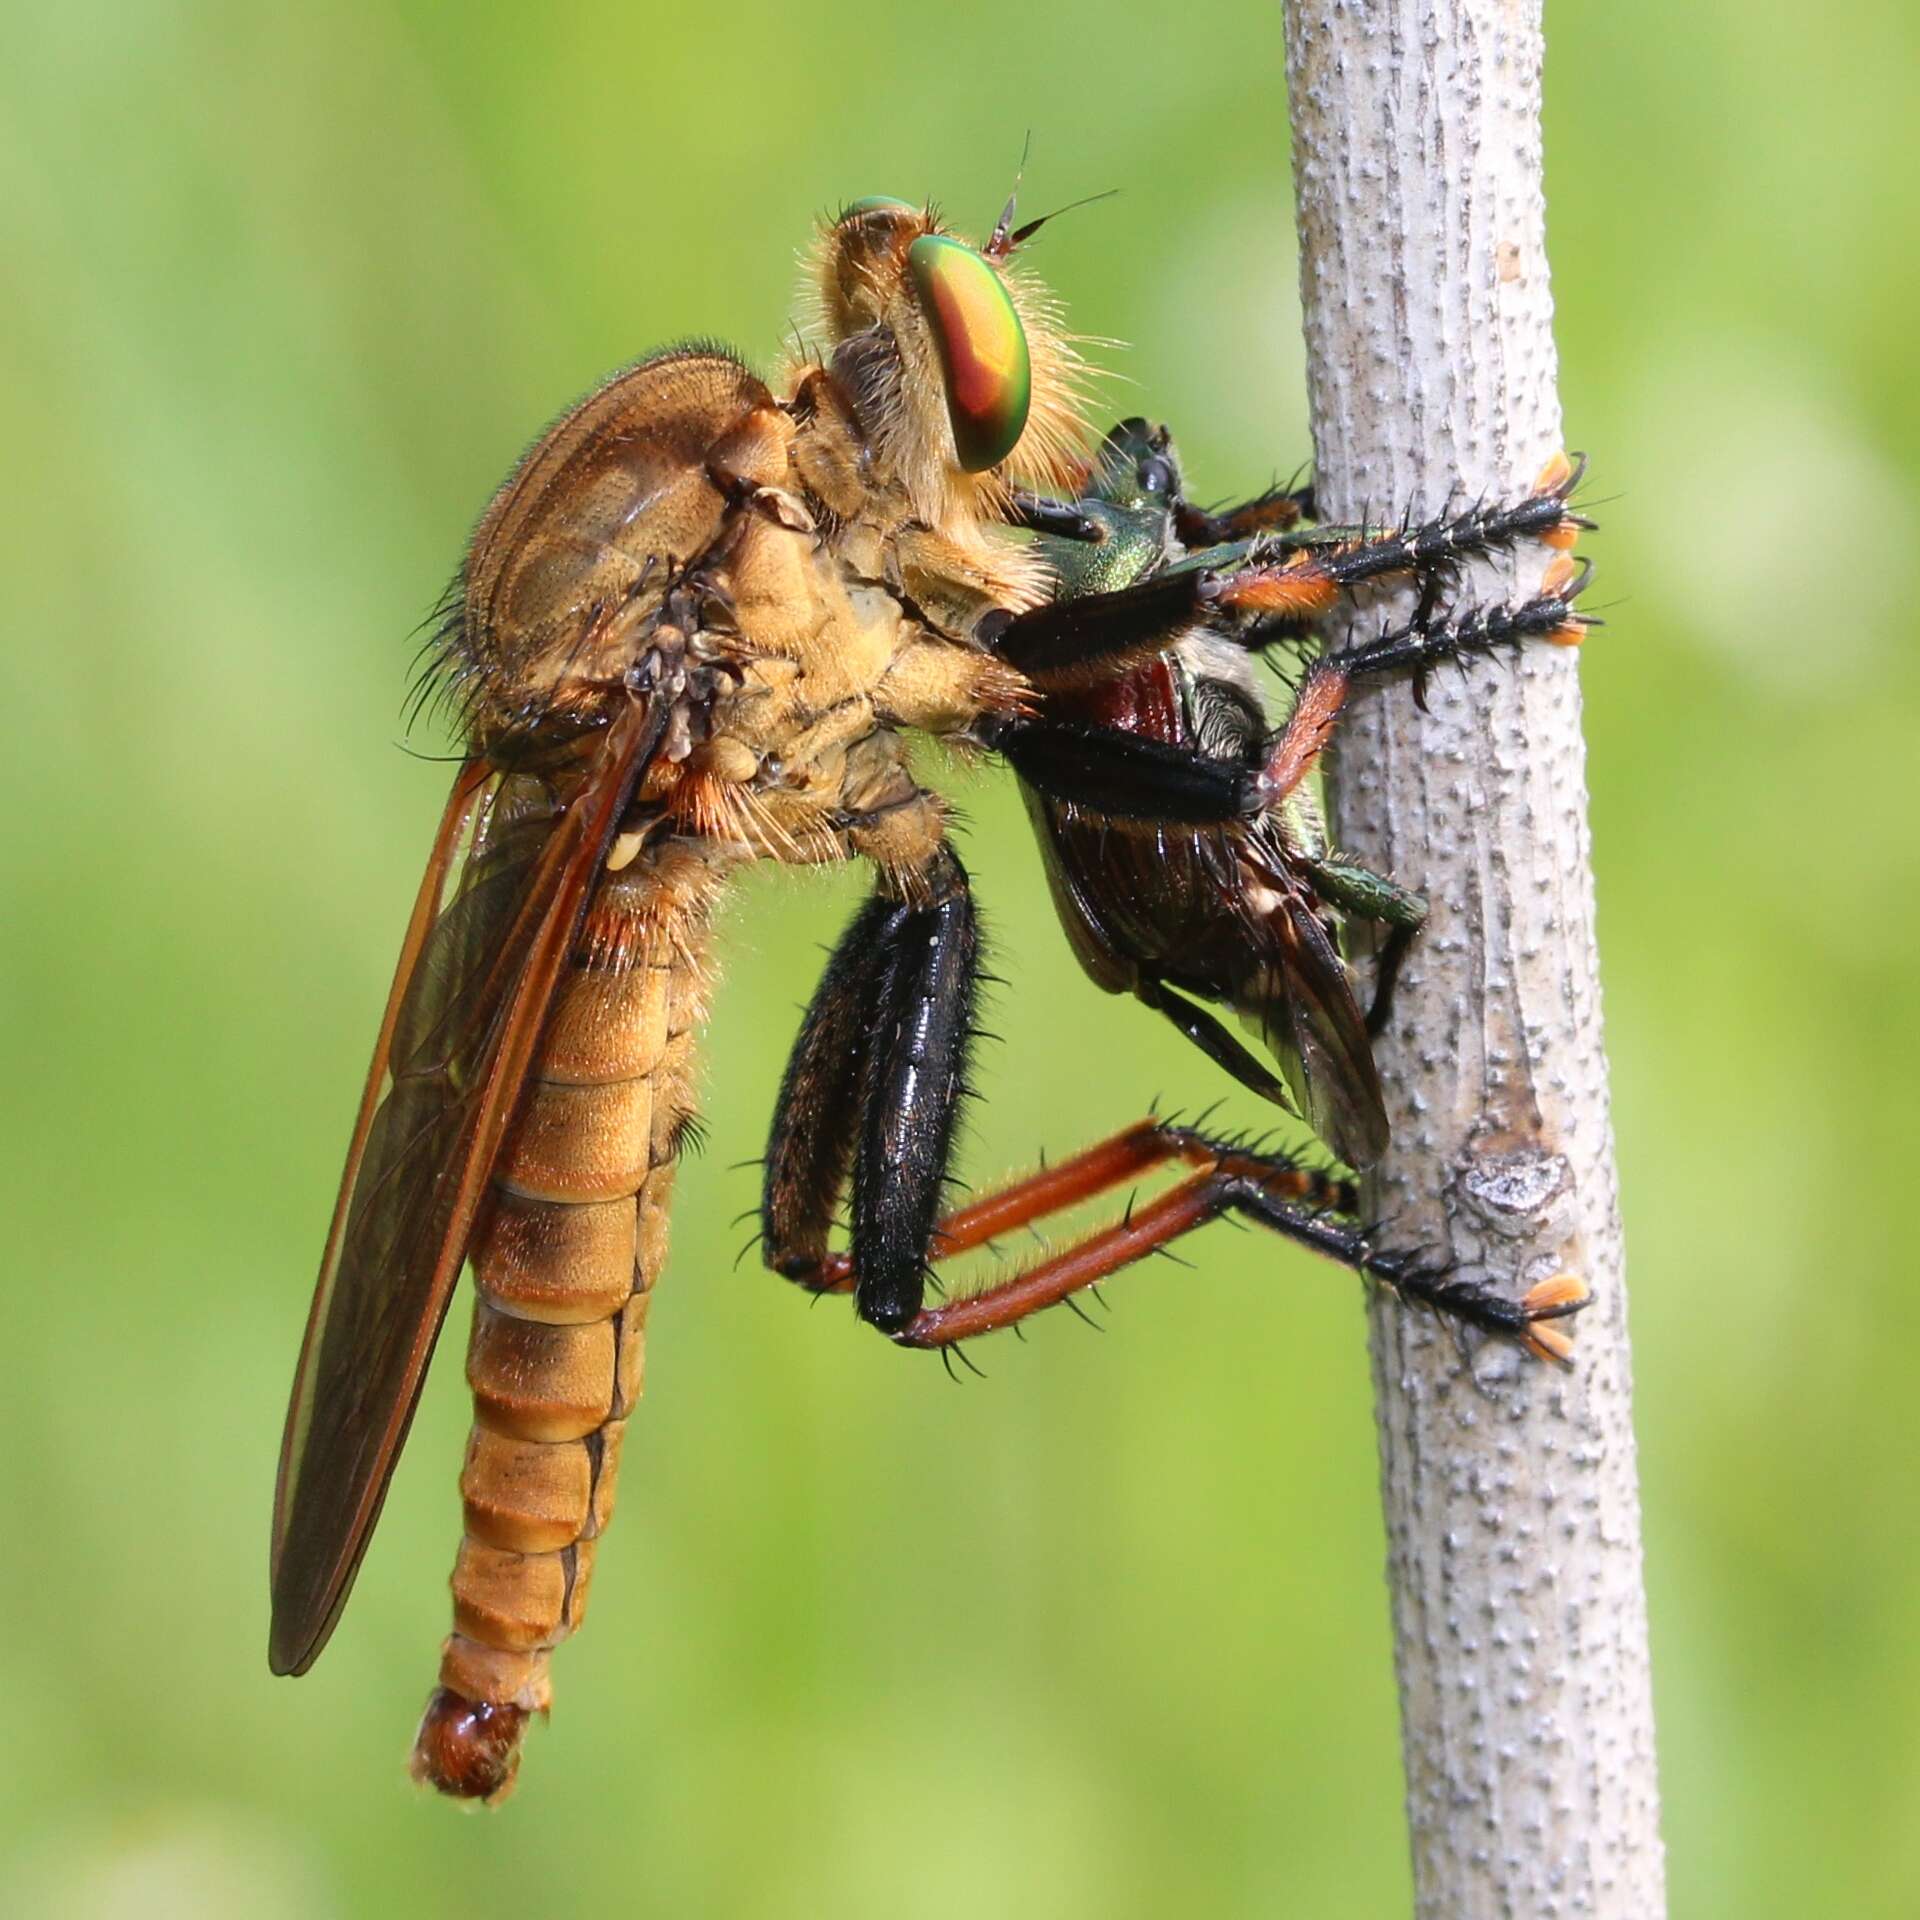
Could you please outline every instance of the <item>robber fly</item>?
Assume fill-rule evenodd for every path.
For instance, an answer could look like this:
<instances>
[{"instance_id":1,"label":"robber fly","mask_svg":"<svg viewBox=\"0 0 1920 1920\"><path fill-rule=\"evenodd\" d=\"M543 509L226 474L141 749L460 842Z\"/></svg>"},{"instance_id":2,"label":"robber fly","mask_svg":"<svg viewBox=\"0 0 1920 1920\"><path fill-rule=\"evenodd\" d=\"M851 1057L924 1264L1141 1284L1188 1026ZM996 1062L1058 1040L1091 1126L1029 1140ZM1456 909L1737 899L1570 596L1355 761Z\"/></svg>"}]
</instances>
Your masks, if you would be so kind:
<instances>
[{"instance_id":1,"label":"robber fly","mask_svg":"<svg viewBox=\"0 0 1920 1920\"><path fill-rule=\"evenodd\" d=\"M832 954L789 1061L766 1159L761 1214L768 1264L809 1290L852 1293L858 1315L902 1346L940 1350L1056 1302L1224 1210L1235 1210L1463 1322L1560 1354L1578 1283L1550 1282L1520 1298L1371 1243L1332 1176L1151 1121L941 1220L980 962L976 911L941 800L911 776L904 737L916 730L1001 753L1047 803L1088 816L1242 832L1292 805L1323 731L1300 713L1272 739L1220 758L1205 738L1107 724L1084 696L1207 628L1224 635L1327 590L1311 556L1250 545L1214 564L1138 568L1132 585L1067 591L1020 505L1088 488L1081 361L1051 299L1025 269L1011 207L980 247L908 202L872 198L826 222L811 262L819 343L770 387L724 349L685 347L635 364L577 404L522 458L481 519L446 604L434 666L466 741L406 933L352 1139L287 1416L273 1522L271 1666L304 1672L329 1638L368 1543L461 1267L471 1264L476 1296L467 1367L476 1412L461 1479L465 1529L452 1578L454 1624L414 1750L414 1774L449 1794L496 1800L513 1784L528 1716L549 1706L551 1650L580 1624L641 1372L648 1303L665 1259L669 1184L694 1118L694 1042L708 1010L711 915L730 878L749 861L868 860L876 889ZM1189 1176L1118 1225L981 1294L925 1305L928 1264L1163 1164ZM1352 669L1424 665L1476 651L1471 622L1425 621ZM829 1248L844 1192L850 1246ZM1533 531L1563 526L1557 499Z\"/></svg>"},{"instance_id":2,"label":"robber fly","mask_svg":"<svg viewBox=\"0 0 1920 1920\"><path fill-rule=\"evenodd\" d=\"M1103 990L1131 993L1159 1012L1252 1092L1300 1114L1348 1166L1369 1167L1387 1146L1388 1128L1370 1042L1385 1019L1398 966L1427 912L1422 896L1334 853L1312 783L1302 777L1253 819L1189 823L1112 817L1029 785L1025 790L1056 907L1082 968ZM1259 648L1311 642L1317 620L1343 594L1382 574L1418 571L1437 581L1455 556L1533 536L1564 549L1584 523L1564 506L1579 471L1561 455L1525 501L1395 530L1312 525L1312 491L1277 488L1221 515L1188 501L1169 431L1135 417L1110 430L1081 497L1068 503L1021 497L1015 515L1035 530L1055 576L1056 617L1073 620L1079 602L1132 590L1142 608L1180 604L1195 573L1229 576L1256 563L1290 562L1282 590L1199 611L1177 638L1132 667L1050 695L1049 715L1254 767L1270 750L1270 725L1254 664ZM1450 637L1459 658L1478 656L1530 637L1577 645L1587 623L1564 608L1579 592L1573 563L1562 552L1534 602L1461 623ZM1339 649L1311 661L1293 703L1301 766L1330 731L1351 680L1399 661L1406 635ZM1343 918L1363 919L1385 928L1373 1005L1363 1018L1341 950ZM1194 1000L1227 1005L1278 1061L1280 1078Z\"/></svg>"}]
</instances>

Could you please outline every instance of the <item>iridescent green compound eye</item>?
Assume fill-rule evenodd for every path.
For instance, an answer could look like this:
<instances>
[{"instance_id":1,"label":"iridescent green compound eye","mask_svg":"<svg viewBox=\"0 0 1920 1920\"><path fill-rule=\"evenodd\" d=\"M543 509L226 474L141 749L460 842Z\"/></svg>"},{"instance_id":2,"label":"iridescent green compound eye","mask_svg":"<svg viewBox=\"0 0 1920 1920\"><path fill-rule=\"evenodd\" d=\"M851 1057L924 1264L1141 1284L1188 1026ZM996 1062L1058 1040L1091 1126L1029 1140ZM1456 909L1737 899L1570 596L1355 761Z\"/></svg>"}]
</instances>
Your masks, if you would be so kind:
<instances>
[{"instance_id":1,"label":"iridescent green compound eye","mask_svg":"<svg viewBox=\"0 0 1920 1920\"><path fill-rule=\"evenodd\" d=\"M851 202L844 208L840 217L842 221L883 210L916 211L912 203L891 196L877 195L860 198Z\"/></svg>"},{"instance_id":2,"label":"iridescent green compound eye","mask_svg":"<svg viewBox=\"0 0 1920 1920\"><path fill-rule=\"evenodd\" d=\"M1018 315L1001 277L976 250L946 236L924 234L908 249L908 267L939 350L957 458L964 471L980 472L995 466L1014 449L1026 424L1031 398L1031 371L1028 347Z\"/></svg>"}]
</instances>

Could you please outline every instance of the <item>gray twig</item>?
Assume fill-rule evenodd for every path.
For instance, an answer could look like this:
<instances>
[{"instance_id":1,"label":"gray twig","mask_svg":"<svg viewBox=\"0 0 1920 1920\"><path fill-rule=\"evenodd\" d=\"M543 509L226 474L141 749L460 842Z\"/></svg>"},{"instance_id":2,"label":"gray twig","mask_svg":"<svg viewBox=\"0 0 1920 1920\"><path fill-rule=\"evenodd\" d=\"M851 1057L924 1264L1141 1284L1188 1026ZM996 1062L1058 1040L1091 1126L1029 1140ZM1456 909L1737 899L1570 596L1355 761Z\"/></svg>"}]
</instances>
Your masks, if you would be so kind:
<instances>
[{"instance_id":1,"label":"gray twig","mask_svg":"<svg viewBox=\"0 0 1920 1920\"><path fill-rule=\"evenodd\" d=\"M1378 1049L1395 1139L1369 1190L1399 1240L1428 1245L1518 1291L1558 1270L1579 1273L1595 1291L1565 1372L1504 1347L1464 1357L1445 1330L1384 1300L1372 1310L1372 1342L1417 1913L1438 1920L1579 1914L1653 1920L1665 1912L1619 1220L1599 998L1576 654L1533 643L1509 675L1492 666L1434 682L1423 715L1406 684L1369 689L1354 702L1328 783L1342 848L1427 893L1432 917L1401 978L1392 1022ZM1561 443L1540 173L1540 0L1287 0L1287 58L1318 497L1323 515L1341 520L1524 492ZM1456 599L1482 602L1532 591L1547 556L1530 551L1463 574Z\"/></svg>"}]
</instances>

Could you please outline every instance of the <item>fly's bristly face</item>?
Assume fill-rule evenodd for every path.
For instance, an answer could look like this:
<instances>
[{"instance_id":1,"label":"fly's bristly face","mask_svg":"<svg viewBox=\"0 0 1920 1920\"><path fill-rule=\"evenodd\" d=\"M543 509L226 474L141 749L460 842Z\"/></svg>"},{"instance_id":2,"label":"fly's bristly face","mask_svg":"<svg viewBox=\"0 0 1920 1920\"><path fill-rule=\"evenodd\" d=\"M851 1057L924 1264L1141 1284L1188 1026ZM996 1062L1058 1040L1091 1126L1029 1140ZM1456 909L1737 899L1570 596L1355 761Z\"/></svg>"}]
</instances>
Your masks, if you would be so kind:
<instances>
[{"instance_id":1,"label":"fly's bristly face","mask_svg":"<svg viewBox=\"0 0 1920 1920\"><path fill-rule=\"evenodd\" d=\"M855 201L821 229L806 271L826 361L843 379L871 445L879 483L901 486L916 517L940 534L965 539L983 522L1002 519L1013 488L1070 489L1086 471L1088 368L1053 296L1019 261L1003 226L980 248L946 228L935 209L885 197Z\"/></svg>"}]
</instances>

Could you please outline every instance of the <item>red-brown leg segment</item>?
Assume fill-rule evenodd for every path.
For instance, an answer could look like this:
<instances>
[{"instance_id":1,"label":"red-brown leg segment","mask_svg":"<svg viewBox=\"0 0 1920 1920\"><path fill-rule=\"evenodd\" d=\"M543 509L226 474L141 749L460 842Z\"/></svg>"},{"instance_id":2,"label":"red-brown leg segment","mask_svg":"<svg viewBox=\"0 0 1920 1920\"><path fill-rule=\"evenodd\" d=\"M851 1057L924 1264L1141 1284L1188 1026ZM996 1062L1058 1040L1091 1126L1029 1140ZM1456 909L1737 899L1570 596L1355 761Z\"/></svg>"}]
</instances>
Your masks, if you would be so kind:
<instances>
[{"instance_id":1,"label":"red-brown leg segment","mask_svg":"<svg viewBox=\"0 0 1920 1920\"><path fill-rule=\"evenodd\" d=\"M1212 1155L1214 1164L1117 1222L997 1287L923 1311L893 1338L904 1347L941 1348L1015 1323L1102 1279L1226 1212L1238 1212L1461 1323L1518 1340L1539 1357L1566 1360L1571 1340L1562 1329L1544 1324L1577 1313L1589 1297L1583 1282L1563 1274L1535 1286L1516 1303L1482 1281L1468 1280L1416 1257L1376 1248L1354 1224L1297 1199L1302 1170L1283 1157L1239 1153L1229 1148Z\"/></svg>"},{"instance_id":2,"label":"red-brown leg segment","mask_svg":"<svg viewBox=\"0 0 1920 1920\"><path fill-rule=\"evenodd\" d=\"M1522 604L1475 609L1443 619L1419 620L1381 634L1377 639L1336 649L1313 661L1301 683L1285 726L1269 746L1257 787L1265 806L1277 805L1311 773L1336 727L1354 678L1409 668L1424 674L1442 663L1491 654L1535 637L1566 646L1578 645L1593 622L1574 607L1591 572L1562 553L1550 563L1539 594Z\"/></svg>"},{"instance_id":3,"label":"red-brown leg segment","mask_svg":"<svg viewBox=\"0 0 1920 1920\"><path fill-rule=\"evenodd\" d=\"M1204 510L1183 499L1175 504L1176 529L1182 543L1190 549L1224 544L1266 532L1285 532L1312 515L1312 491L1310 487L1274 487L1259 496L1218 512Z\"/></svg>"},{"instance_id":4,"label":"red-brown leg segment","mask_svg":"<svg viewBox=\"0 0 1920 1920\"><path fill-rule=\"evenodd\" d=\"M1278 1154L1251 1153L1188 1129L1148 1120L958 1211L942 1222L933 1246L935 1256L952 1256L1105 1192L1156 1167L1177 1161L1200 1169L1193 1176L1018 1276L921 1312L891 1337L902 1347L936 1350L1016 1323L1119 1271L1226 1212L1238 1213L1463 1324L1517 1339L1540 1357L1566 1360L1572 1347L1567 1333L1549 1323L1576 1313L1589 1299L1584 1283L1563 1274L1534 1287L1518 1301L1418 1257L1377 1247L1350 1219L1356 1199L1350 1182ZM848 1255L832 1254L800 1282L815 1291L850 1292L856 1283Z\"/></svg>"},{"instance_id":5,"label":"red-brown leg segment","mask_svg":"<svg viewBox=\"0 0 1920 1920\"><path fill-rule=\"evenodd\" d=\"M952 1257L979 1247L1007 1233L1111 1191L1124 1182L1175 1160L1210 1169L1218 1165L1225 1148L1186 1128L1146 1118L1074 1156L1041 1169L955 1211L940 1222L930 1251L934 1258ZM1276 1159L1267 1162L1271 1179L1301 1206L1321 1211L1351 1212L1357 1200L1351 1182L1332 1174ZM851 1255L840 1252L826 1255L809 1274L793 1276L812 1292L845 1292L855 1285Z\"/></svg>"}]
</instances>

